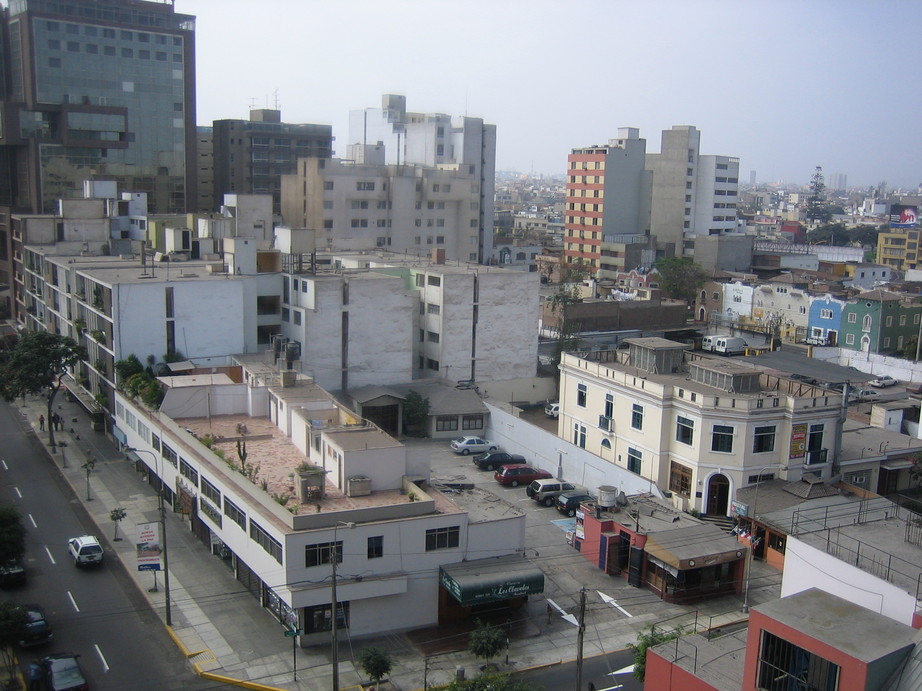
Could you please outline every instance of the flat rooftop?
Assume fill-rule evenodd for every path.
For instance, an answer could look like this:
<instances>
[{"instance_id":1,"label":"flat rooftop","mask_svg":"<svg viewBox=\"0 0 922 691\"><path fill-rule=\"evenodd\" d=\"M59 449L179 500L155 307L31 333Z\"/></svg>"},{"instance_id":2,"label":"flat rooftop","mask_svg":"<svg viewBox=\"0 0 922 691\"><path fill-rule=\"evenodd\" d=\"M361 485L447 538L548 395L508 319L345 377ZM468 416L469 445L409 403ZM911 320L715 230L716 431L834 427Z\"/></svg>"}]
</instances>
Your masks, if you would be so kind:
<instances>
[{"instance_id":1,"label":"flat rooftop","mask_svg":"<svg viewBox=\"0 0 922 691\"><path fill-rule=\"evenodd\" d=\"M914 645L915 629L882 615L816 588L807 590L757 606L754 610L836 649L851 657L869 663Z\"/></svg>"},{"instance_id":2,"label":"flat rooftop","mask_svg":"<svg viewBox=\"0 0 922 691\"><path fill-rule=\"evenodd\" d=\"M748 628L743 630L719 636L708 638L700 634L689 634L651 648L658 655L696 677L706 682L719 691L738 691L742 688L748 633Z\"/></svg>"}]
</instances>

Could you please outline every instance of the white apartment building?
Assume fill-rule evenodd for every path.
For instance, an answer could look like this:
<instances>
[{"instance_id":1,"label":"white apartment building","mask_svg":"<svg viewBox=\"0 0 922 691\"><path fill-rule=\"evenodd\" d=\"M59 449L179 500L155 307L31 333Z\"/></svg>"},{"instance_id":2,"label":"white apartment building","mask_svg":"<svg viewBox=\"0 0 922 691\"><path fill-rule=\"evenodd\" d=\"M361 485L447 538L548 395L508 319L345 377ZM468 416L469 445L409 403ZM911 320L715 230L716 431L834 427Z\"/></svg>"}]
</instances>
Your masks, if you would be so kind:
<instances>
[{"instance_id":1,"label":"white apartment building","mask_svg":"<svg viewBox=\"0 0 922 691\"><path fill-rule=\"evenodd\" d=\"M741 281L733 281L722 285L723 308L722 313L727 320L732 322L749 319L752 315L754 292L758 287L750 283Z\"/></svg>"},{"instance_id":2,"label":"white apartment building","mask_svg":"<svg viewBox=\"0 0 922 691\"><path fill-rule=\"evenodd\" d=\"M316 271L285 273L282 301L282 335L301 344L300 368L318 383L332 389L353 389L368 385L394 384L422 378L435 378L449 380L504 381L536 375L539 274L470 263L446 264L437 252L432 259L404 258L387 252L322 254Z\"/></svg>"},{"instance_id":3,"label":"white apartment building","mask_svg":"<svg viewBox=\"0 0 922 691\"><path fill-rule=\"evenodd\" d=\"M673 505L682 510L695 509L709 515L729 515L735 490L774 475L797 481L805 471L829 479L841 435L841 395L774 375L723 359L693 355L684 345L656 337L626 340L630 349L564 355L561 365L559 435L596 454L603 460L626 469L671 492Z\"/></svg>"},{"instance_id":4,"label":"white apartment building","mask_svg":"<svg viewBox=\"0 0 922 691\"><path fill-rule=\"evenodd\" d=\"M793 339L797 336L805 336L809 320L812 297L808 290L809 284L801 278L797 278L788 273L773 278L755 288L753 300L752 315L757 322L774 326L782 338Z\"/></svg>"},{"instance_id":5,"label":"white apartment building","mask_svg":"<svg viewBox=\"0 0 922 691\"><path fill-rule=\"evenodd\" d=\"M433 113L427 114L407 111L405 95L384 94L381 108L369 108L350 112L348 146L360 151L381 145L384 151L386 165L419 166L426 168L455 168L473 177L467 210L476 212L478 240L477 257L471 258L468 254L458 255L462 259L486 264L492 253L494 213L496 126L484 123L481 118Z\"/></svg>"},{"instance_id":6,"label":"white apartment building","mask_svg":"<svg viewBox=\"0 0 922 691\"><path fill-rule=\"evenodd\" d=\"M693 256L695 237L702 235L718 235L736 232L739 171L739 159L734 157L706 155L700 155L700 132L693 126L673 126L671 130L663 130L660 153L646 153L646 168L653 173L651 232L661 242L675 242L677 255Z\"/></svg>"},{"instance_id":7,"label":"white apartment building","mask_svg":"<svg viewBox=\"0 0 922 691\"><path fill-rule=\"evenodd\" d=\"M190 516L192 529L214 554L228 561L237 579L283 624L299 631L302 646L328 642L334 615L344 638L435 625L441 616L463 616L466 596L498 601L542 592L543 576L523 558L525 513L477 488L445 495L427 484L428 467L409 467L404 445L339 406L318 386L286 376L256 358L238 361L244 383L219 383L217 374L198 382L170 387L158 412L152 412L117 393L115 407L116 435L128 448L127 455L157 488L162 483L168 506ZM502 587L488 593L463 571L463 563L473 561L496 573ZM239 441L246 450L246 462L259 470L250 480L240 469ZM457 595L440 585L440 578L452 578L459 587ZM337 579L335 615L331 593L332 577Z\"/></svg>"},{"instance_id":8,"label":"white apartment building","mask_svg":"<svg viewBox=\"0 0 922 691\"><path fill-rule=\"evenodd\" d=\"M480 246L482 242L481 181L468 167L449 164L437 167L385 165L382 151L364 157L364 163L337 159L299 159L295 174L282 176L282 214L288 227L316 230L318 247L330 250L371 250L380 248L399 253L418 255L441 249L449 260L478 262L482 256Z\"/></svg>"}]
</instances>

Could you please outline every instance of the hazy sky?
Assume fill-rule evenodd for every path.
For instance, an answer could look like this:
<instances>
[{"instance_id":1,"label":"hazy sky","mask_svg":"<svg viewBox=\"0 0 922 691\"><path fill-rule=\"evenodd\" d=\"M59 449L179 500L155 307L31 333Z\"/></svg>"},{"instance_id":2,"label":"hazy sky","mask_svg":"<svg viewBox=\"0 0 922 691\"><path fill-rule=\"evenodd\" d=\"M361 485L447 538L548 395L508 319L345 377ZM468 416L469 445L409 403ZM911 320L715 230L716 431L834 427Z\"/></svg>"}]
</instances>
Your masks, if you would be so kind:
<instances>
[{"instance_id":1,"label":"hazy sky","mask_svg":"<svg viewBox=\"0 0 922 691\"><path fill-rule=\"evenodd\" d=\"M682 123L701 129L702 153L739 156L742 182L755 170L760 181L807 182L818 164L826 174L847 173L849 185L917 186L922 180L922 81L919 76L922 3L917 0L637 0L489 0L175 0L176 11L197 16L198 123L209 125L214 118L247 118L250 105L274 107L277 96L284 121L332 124L336 155L346 155L348 111L379 106L382 93L405 94L409 110L476 116L498 126L497 169L563 175L570 148L606 143L623 126L638 127L649 151L659 151L661 130Z\"/></svg>"}]
</instances>

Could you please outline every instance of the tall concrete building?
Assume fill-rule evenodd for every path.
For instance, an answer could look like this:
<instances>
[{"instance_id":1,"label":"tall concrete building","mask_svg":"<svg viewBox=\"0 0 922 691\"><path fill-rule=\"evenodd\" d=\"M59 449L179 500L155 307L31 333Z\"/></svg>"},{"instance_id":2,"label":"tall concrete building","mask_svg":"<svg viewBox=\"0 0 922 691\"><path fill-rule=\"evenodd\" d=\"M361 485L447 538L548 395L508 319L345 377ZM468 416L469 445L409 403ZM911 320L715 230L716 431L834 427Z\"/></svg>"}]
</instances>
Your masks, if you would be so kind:
<instances>
[{"instance_id":1,"label":"tall concrete building","mask_svg":"<svg viewBox=\"0 0 922 691\"><path fill-rule=\"evenodd\" d=\"M368 108L351 112L348 145L360 147L359 151L380 145L384 147L384 163L391 165L414 165L445 170L452 169L473 177L465 211L476 224L478 235L477 258L463 257L486 264L492 253L495 175L496 125L486 124L481 118L407 112L405 96L386 94L382 98L382 108Z\"/></svg>"},{"instance_id":2,"label":"tall concrete building","mask_svg":"<svg viewBox=\"0 0 922 691\"><path fill-rule=\"evenodd\" d=\"M573 149L568 158L564 251L564 259L567 264L580 267L600 278L614 278L615 273L653 262L656 257L656 239L650 237L650 186L652 174L645 169L645 139L640 138L638 128L620 128L616 139L611 139L607 145Z\"/></svg>"},{"instance_id":3,"label":"tall concrete building","mask_svg":"<svg viewBox=\"0 0 922 691\"><path fill-rule=\"evenodd\" d=\"M652 174L651 232L661 242L675 242L677 255L694 256L695 237L732 233L736 230L739 171L739 159L734 157L709 155L700 155L700 132L693 126L674 126L669 130L663 130L660 153L646 153L646 167Z\"/></svg>"},{"instance_id":4,"label":"tall concrete building","mask_svg":"<svg viewBox=\"0 0 922 691\"><path fill-rule=\"evenodd\" d=\"M297 160L304 157L330 158L332 154L332 126L319 124L291 124L281 122L281 111L276 109L252 109L247 120L230 119L213 121L212 131L213 163L213 200L221 200L225 194L272 194L274 214L281 214L281 176L295 172Z\"/></svg>"}]
</instances>

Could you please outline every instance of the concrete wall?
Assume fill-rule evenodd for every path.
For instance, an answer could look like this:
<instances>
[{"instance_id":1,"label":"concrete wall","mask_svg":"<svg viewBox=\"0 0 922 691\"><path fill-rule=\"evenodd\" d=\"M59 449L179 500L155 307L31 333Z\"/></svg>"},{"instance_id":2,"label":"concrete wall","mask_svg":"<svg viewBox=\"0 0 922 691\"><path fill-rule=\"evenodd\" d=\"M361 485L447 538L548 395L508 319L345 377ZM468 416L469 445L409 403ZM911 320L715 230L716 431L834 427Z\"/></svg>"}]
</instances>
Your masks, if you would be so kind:
<instances>
[{"instance_id":1,"label":"concrete wall","mask_svg":"<svg viewBox=\"0 0 922 691\"><path fill-rule=\"evenodd\" d=\"M922 382L922 361L916 362L899 358L841 348L813 347L812 352L812 357L824 361L832 362L841 366L852 367L862 372L876 376L889 375L898 380L916 383Z\"/></svg>"},{"instance_id":2,"label":"concrete wall","mask_svg":"<svg viewBox=\"0 0 922 691\"><path fill-rule=\"evenodd\" d=\"M790 535L787 539L781 594L782 598L815 587L911 626L916 608L915 597L901 588L841 560Z\"/></svg>"},{"instance_id":3,"label":"concrete wall","mask_svg":"<svg viewBox=\"0 0 922 691\"><path fill-rule=\"evenodd\" d=\"M658 488L648 480L618 467L596 455L569 442L518 417L519 409L485 400L491 415L485 435L495 441L506 451L523 455L537 467L550 471L556 476L586 487L595 494L599 485L610 485L618 488L628 495L651 491L657 496L662 496Z\"/></svg>"}]
</instances>

